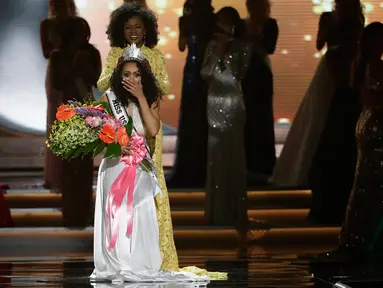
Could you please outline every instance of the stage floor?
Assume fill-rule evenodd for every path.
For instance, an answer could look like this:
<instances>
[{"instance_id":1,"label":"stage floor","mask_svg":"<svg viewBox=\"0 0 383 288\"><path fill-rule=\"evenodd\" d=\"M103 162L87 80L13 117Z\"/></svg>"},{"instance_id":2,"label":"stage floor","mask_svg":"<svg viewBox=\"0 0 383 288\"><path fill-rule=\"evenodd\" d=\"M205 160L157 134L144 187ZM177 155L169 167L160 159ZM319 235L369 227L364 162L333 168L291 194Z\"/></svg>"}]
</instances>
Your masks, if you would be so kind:
<instances>
[{"instance_id":1,"label":"stage floor","mask_svg":"<svg viewBox=\"0 0 383 288\"><path fill-rule=\"evenodd\" d=\"M289 253L278 253L260 256L256 247L250 247L243 257L236 250L179 250L180 266L187 266L193 265L213 271L227 271L229 275L229 281L210 282L207 287L321 287L325 288L338 287L382 287L381 274L378 269L374 269L364 264L355 265L336 262L312 262L308 255L328 248L324 247L320 248L316 247L312 249L307 245L306 249L307 253L302 253L302 247L296 247L301 254ZM0 287L65 287L69 288L80 287L122 287L126 288L141 287L199 287L194 284L142 284L134 284L126 283L119 285L114 285L110 283L90 283L87 277L91 274L93 267L91 251L86 251L82 253L62 254L58 251L51 255L27 257L0 257ZM276 247L276 251L282 251L285 247ZM294 247L287 249L293 251ZM379 264L373 267L378 268Z\"/></svg>"}]
</instances>

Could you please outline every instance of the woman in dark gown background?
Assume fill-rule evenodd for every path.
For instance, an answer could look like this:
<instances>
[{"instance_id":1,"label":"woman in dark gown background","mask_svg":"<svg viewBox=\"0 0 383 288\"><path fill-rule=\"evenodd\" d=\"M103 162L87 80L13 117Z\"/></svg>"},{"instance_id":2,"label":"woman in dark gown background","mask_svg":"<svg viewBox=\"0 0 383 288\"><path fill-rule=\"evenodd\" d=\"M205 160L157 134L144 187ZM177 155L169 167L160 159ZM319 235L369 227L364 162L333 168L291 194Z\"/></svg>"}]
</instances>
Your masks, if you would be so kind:
<instances>
[{"instance_id":1,"label":"woman in dark gown background","mask_svg":"<svg viewBox=\"0 0 383 288\"><path fill-rule=\"evenodd\" d=\"M95 86L101 72L101 61L99 51L89 44L90 30L88 23L80 17L67 17L66 19L55 23L51 27L50 33L56 35L57 42L49 57L46 80L46 88L48 100L47 123L47 136L49 136L51 126L55 119L57 108L61 104L74 99L81 101L91 98L92 86ZM62 209L64 226L72 228L83 228L90 224L93 204L93 158L89 156L82 158L77 158L70 161L64 160L47 151L46 157L45 176L47 186L62 193Z\"/></svg>"},{"instance_id":2,"label":"woman in dark gown background","mask_svg":"<svg viewBox=\"0 0 383 288\"><path fill-rule=\"evenodd\" d=\"M201 188L205 186L206 179L207 127L206 109L207 87L200 74L204 55L208 43L212 38L213 30L216 20L210 0L195 0L193 1L187 0L184 6L184 14L179 20L179 48L182 52L187 48L187 57L184 69L178 131L176 159L170 176L167 181L168 187L185 187Z\"/></svg>"},{"instance_id":3,"label":"woman in dark gown background","mask_svg":"<svg viewBox=\"0 0 383 288\"><path fill-rule=\"evenodd\" d=\"M248 40L254 43L252 56L248 70L242 82L242 86L246 109L246 126L245 134L246 152L247 170L249 174L249 184L252 185L265 183L273 171L276 160L274 126L273 103L273 75L269 55L273 54L276 47L279 31L276 20L270 17L270 4L268 0L247 0L246 4L250 17L247 22L247 30Z\"/></svg>"},{"instance_id":4,"label":"woman in dark gown background","mask_svg":"<svg viewBox=\"0 0 383 288\"><path fill-rule=\"evenodd\" d=\"M309 220L314 223L335 225L339 225L343 222L347 204L354 180L357 152L355 138L355 128L361 110L357 94L350 88L350 80L353 63L357 55L358 42L364 25L364 18L359 1L354 1L356 6L352 7L351 3L339 4L339 10L350 12L338 15L339 45L336 49L327 51L327 62L329 66L330 76L333 81L335 90L327 116L324 128L321 134L317 148L313 158L309 172L309 184L313 197L309 216ZM340 5L351 5L345 8Z\"/></svg>"},{"instance_id":5,"label":"woman in dark gown background","mask_svg":"<svg viewBox=\"0 0 383 288\"><path fill-rule=\"evenodd\" d=\"M360 55L356 72L355 82L363 107L357 126L356 135L358 146L358 157L354 185L348 205L346 217L340 237L340 251L345 252L350 255L382 257L383 203L383 84L383 63L381 59L383 52L383 23L375 22L368 25L364 30L360 46Z\"/></svg>"}]
</instances>

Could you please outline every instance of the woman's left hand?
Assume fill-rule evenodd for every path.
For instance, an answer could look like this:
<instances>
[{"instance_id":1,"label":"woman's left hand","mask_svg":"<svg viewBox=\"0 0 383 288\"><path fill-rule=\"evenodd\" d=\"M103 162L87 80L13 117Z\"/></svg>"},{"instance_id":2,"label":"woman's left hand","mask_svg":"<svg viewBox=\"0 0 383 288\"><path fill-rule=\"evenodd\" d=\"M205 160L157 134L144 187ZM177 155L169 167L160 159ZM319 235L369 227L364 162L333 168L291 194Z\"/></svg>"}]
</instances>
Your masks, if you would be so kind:
<instances>
[{"instance_id":1,"label":"woman's left hand","mask_svg":"<svg viewBox=\"0 0 383 288\"><path fill-rule=\"evenodd\" d=\"M133 95L131 96L133 96L138 99L143 98L144 98L144 95L142 85L140 80L137 81L137 83L127 79L123 79L122 82L123 87Z\"/></svg>"}]
</instances>

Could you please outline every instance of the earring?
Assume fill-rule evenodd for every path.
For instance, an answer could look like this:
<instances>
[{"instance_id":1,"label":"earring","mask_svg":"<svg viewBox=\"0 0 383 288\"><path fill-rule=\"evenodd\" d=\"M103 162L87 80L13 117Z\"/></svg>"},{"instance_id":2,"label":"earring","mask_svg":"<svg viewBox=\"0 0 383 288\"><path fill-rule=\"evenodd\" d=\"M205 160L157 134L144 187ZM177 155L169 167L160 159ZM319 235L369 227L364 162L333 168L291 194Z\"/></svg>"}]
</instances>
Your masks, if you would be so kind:
<instances>
[{"instance_id":1,"label":"earring","mask_svg":"<svg viewBox=\"0 0 383 288\"><path fill-rule=\"evenodd\" d=\"M235 26L232 26L232 35L236 34L235 33Z\"/></svg>"}]
</instances>

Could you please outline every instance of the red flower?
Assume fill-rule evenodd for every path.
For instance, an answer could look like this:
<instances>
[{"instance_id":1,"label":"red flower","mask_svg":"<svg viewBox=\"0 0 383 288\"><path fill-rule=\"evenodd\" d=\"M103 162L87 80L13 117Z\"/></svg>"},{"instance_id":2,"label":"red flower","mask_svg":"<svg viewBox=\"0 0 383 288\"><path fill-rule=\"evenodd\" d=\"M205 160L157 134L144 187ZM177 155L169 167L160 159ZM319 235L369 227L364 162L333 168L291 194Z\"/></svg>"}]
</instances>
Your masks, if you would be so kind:
<instances>
[{"instance_id":1,"label":"red flower","mask_svg":"<svg viewBox=\"0 0 383 288\"><path fill-rule=\"evenodd\" d=\"M115 142L117 138L116 131L111 125L106 124L102 127L101 131L98 134L99 138L105 143L110 144Z\"/></svg>"},{"instance_id":2,"label":"red flower","mask_svg":"<svg viewBox=\"0 0 383 288\"><path fill-rule=\"evenodd\" d=\"M122 127L119 127L117 132L118 136L118 143L119 143L121 147L126 146L130 141L130 140L125 127L124 126L120 126Z\"/></svg>"},{"instance_id":3,"label":"red flower","mask_svg":"<svg viewBox=\"0 0 383 288\"><path fill-rule=\"evenodd\" d=\"M61 105L60 107L59 105L56 115L56 119L60 121L64 120L68 120L72 118L76 113L75 110L67 105Z\"/></svg>"}]
</instances>

